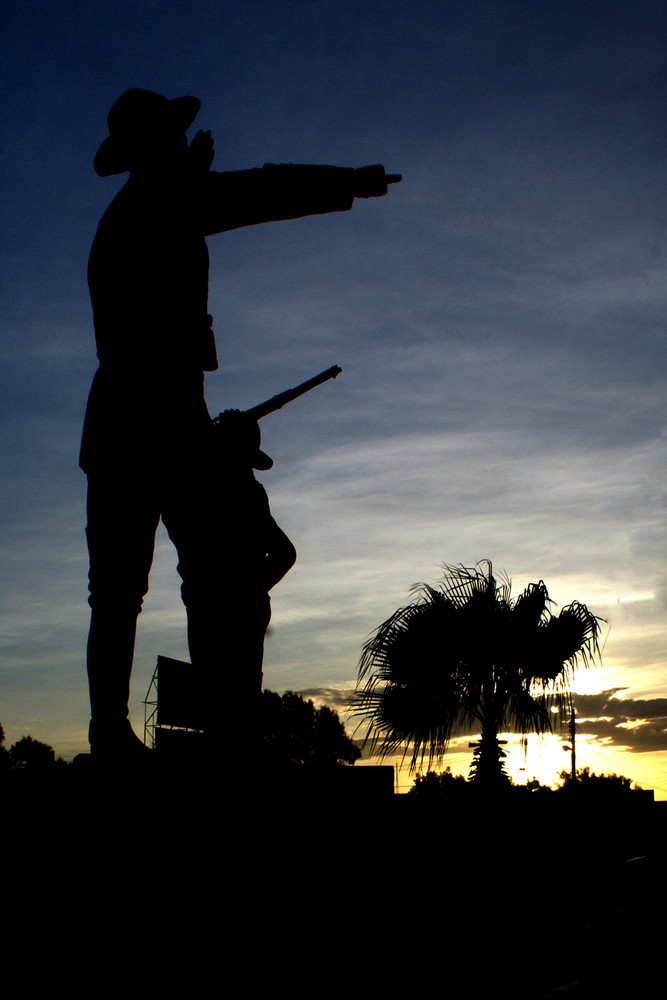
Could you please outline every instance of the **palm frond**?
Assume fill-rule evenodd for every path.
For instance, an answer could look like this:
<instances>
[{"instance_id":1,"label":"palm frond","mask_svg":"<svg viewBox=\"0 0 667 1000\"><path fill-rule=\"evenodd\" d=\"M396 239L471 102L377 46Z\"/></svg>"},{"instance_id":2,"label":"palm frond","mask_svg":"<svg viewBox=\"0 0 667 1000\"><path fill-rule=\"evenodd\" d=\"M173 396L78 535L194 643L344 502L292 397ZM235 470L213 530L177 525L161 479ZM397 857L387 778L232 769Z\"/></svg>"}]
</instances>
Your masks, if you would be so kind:
<instances>
[{"instance_id":1,"label":"palm frond","mask_svg":"<svg viewBox=\"0 0 667 1000\"><path fill-rule=\"evenodd\" d=\"M601 619L596 616L584 605L578 602L574 602L561 610L559 616L550 616L538 633L537 641L541 646L541 656L538 651L534 667L535 676L545 681L554 680L559 677L570 680L576 666L588 667L600 660L600 653L598 639Z\"/></svg>"},{"instance_id":2,"label":"palm frond","mask_svg":"<svg viewBox=\"0 0 667 1000\"><path fill-rule=\"evenodd\" d=\"M542 580L535 584L529 584L522 594L514 601L512 611L514 620L517 624L517 628L525 629L531 627L537 627L544 619L548 606L551 602L546 586Z\"/></svg>"},{"instance_id":3,"label":"palm frond","mask_svg":"<svg viewBox=\"0 0 667 1000\"><path fill-rule=\"evenodd\" d=\"M492 573L492 565L490 561L484 560L472 567L466 567L462 565L444 565L445 575L440 584L440 591L457 606L462 607L466 605L471 601L482 597L496 599L496 582ZM486 571L481 567L486 567Z\"/></svg>"}]
</instances>

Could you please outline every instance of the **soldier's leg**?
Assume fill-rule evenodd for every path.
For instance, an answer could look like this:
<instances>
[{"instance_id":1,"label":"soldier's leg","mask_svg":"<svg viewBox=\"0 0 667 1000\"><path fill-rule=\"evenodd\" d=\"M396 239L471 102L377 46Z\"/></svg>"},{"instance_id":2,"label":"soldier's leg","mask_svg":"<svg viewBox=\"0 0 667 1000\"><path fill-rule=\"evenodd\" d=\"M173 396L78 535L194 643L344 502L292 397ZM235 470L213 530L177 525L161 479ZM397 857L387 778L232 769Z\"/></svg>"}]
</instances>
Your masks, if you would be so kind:
<instances>
[{"instance_id":1,"label":"soldier's leg","mask_svg":"<svg viewBox=\"0 0 667 1000\"><path fill-rule=\"evenodd\" d=\"M89 582L91 614L87 651L87 660L91 709L90 741L93 752L108 746L110 753L116 743L122 753L122 744L133 739L128 721L128 703L137 619L148 585L148 579L153 556L155 534L159 520L159 508L149 484L140 479L102 473L89 475L86 531L90 560Z\"/></svg>"},{"instance_id":2,"label":"soldier's leg","mask_svg":"<svg viewBox=\"0 0 667 1000\"><path fill-rule=\"evenodd\" d=\"M210 753L228 753L230 748L242 757L247 767L251 767L261 754L261 720L264 640L270 617L269 597L266 593L253 596L251 588L211 589L205 600L195 591L191 593L184 581L183 592L187 596L188 640L192 663L200 667L200 673L205 679L202 693L206 700L203 714Z\"/></svg>"},{"instance_id":3,"label":"soldier's leg","mask_svg":"<svg viewBox=\"0 0 667 1000\"><path fill-rule=\"evenodd\" d=\"M270 602L267 594L258 589L252 567L243 562L242 549L234 535L234 526L221 521L219 496L220 484L213 473L205 469L196 487L186 491L175 489L163 511L163 522L178 551L178 569L183 581L181 590L188 617L188 642L192 662L206 678L206 700L210 731L219 730L223 718L227 736L234 726L233 719L237 718L244 733L256 732L254 720L258 714L261 697L264 637L270 616Z\"/></svg>"}]
</instances>

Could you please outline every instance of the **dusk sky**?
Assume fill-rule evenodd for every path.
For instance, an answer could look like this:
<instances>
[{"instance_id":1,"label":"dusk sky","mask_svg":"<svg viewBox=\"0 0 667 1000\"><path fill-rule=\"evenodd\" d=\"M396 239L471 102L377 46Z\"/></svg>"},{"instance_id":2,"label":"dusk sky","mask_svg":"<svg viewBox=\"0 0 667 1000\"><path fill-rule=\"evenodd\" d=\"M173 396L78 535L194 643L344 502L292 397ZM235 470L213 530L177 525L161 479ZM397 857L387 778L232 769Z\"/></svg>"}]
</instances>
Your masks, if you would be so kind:
<instances>
[{"instance_id":1,"label":"dusk sky","mask_svg":"<svg viewBox=\"0 0 667 1000\"><path fill-rule=\"evenodd\" d=\"M9 744L29 733L67 758L87 748L85 478L77 466L81 424L96 359L85 266L98 220L126 177L97 178L92 165L112 102L131 86L202 99L193 129L212 129L218 171L281 163L374 164L404 177L384 198L355 202L351 211L239 230L210 238L210 304L222 367L205 379L209 411L250 406L337 363L343 374L262 422L263 446L276 465L262 474L275 517L297 546L299 562L273 593L273 621L266 647L265 687L300 691L340 709L349 699L363 642L409 595L415 582L437 583L444 564L473 565L484 558L511 577L514 594L542 578L559 608L577 598L602 618L603 666L577 675L579 764L625 774L667 799L667 569L665 559L667 220L665 98L667 91L667 5L663 2L432 0L236 0L209 2L7 0L3 5L2 200L2 530L0 716ZM141 733L146 693L158 654L188 659L175 553L162 527L148 597L139 624L131 704L132 724ZM513 751L512 770L550 782L569 759L548 741L544 750ZM451 757L453 769L468 772L468 749Z\"/></svg>"}]
</instances>

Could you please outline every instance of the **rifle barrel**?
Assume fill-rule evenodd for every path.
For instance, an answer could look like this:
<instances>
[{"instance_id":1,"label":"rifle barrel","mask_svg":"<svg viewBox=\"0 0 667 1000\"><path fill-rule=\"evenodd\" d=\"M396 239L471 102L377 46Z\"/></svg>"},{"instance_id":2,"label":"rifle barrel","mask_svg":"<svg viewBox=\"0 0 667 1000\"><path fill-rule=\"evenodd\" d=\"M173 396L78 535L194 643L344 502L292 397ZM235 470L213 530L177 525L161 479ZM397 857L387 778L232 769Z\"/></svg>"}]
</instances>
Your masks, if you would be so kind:
<instances>
[{"instance_id":1,"label":"rifle barrel","mask_svg":"<svg viewBox=\"0 0 667 1000\"><path fill-rule=\"evenodd\" d=\"M339 366L335 365L293 388L286 390L255 406L243 412L257 420L281 408L288 403L321 384L330 379L335 379L342 370Z\"/></svg>"}]
</instances>

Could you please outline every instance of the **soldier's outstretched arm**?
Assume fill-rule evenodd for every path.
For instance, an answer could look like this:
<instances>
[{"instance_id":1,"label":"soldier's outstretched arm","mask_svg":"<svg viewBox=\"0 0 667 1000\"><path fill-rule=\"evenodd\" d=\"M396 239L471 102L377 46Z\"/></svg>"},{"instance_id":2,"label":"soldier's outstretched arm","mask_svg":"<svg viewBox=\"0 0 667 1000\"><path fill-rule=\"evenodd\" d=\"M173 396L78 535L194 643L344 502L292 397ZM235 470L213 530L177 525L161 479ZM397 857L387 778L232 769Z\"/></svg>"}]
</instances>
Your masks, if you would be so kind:
<instances>
[{"instance_id":1,"label":"soldier's outstretched arm","mask_svg":"<svg viewBox=\"0 0 667 1000\"><path fill-rule=\"evenodd\" d=\"M205 234L210 235L245 226L351 209L355 198L381 197L387 194L388 186L400 182L401 176L397 174L386 174L383 165L373 165L356 169L322 165L266 164L263 168L223 173L209 172L205 175L202 210Z\"/></svg>"}]
</instances>

